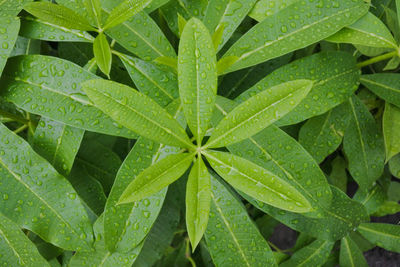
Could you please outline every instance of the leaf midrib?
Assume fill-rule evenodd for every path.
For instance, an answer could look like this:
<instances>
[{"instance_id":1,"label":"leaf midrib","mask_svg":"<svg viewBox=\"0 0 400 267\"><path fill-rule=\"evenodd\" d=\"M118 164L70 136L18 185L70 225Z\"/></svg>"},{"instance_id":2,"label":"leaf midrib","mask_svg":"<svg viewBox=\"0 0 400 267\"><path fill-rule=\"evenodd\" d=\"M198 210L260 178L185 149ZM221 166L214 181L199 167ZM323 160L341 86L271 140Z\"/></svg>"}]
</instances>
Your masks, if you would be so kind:
<instances>
[{"instance_id":1,"label":"leaf midrib","mask_svg":"<svg viewBox=\"0 0 400 267\"><path fill-rule=\"evenodd\" d=\"M18 252L13 246L12 244L6 235L1 228L0 226L0 235L4 237L4 239L11 249L16 257L22 262L22 266L27 266L24 264L26 264L22 257L21 256Z\"/></svg>"}]
</instances>

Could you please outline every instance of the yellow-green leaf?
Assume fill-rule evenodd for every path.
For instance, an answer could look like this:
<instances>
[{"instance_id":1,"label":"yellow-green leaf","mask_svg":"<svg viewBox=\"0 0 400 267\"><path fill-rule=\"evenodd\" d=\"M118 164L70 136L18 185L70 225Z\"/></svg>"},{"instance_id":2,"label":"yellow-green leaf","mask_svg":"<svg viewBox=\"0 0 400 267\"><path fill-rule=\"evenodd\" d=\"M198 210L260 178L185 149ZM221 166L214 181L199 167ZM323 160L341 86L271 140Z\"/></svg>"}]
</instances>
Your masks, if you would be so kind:
<instances>
[{"instance_id":1,"label":"yellow-green leaf","mask_svg":"<svg viewBox=\"0 0 400 267\"><path fill-rule=\"evenodd\" d=\"M111 70L112 56L111 49L107 40L106 36L102 33L100 33L96 38L94 41L93 48L94 55L96 60L96 62L100 69L105 75L109 76L110 70Z\"/></svg>"},{"instance_id":2,"label":"yellow-green leaf","mask_svg":"<svg viewBox=\"0 0 400 267\"><path fill-rule=\"evenodd\" d=\"M144 9L151 1L152 0L126 0L120 4L112 10L107 19L104 26L104 29L109 29L118 25L124 22L130 18Z\"/></svg>"}]
</instances>

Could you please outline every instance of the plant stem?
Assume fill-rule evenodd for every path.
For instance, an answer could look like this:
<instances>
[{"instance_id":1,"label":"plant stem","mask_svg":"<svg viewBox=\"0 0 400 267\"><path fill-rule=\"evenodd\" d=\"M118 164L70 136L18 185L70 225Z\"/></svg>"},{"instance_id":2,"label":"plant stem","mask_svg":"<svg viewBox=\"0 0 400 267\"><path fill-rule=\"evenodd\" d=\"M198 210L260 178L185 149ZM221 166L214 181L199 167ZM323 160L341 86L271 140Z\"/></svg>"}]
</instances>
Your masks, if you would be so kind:
<instances>
[{"instance_id":1,"label":"plant stem","mask_svg":"<svg viewBox=\"0 0 400 267\"><path fill-rule=\"evenodd\" d=\"M278 252L283 253L283 251L276 246L276 245L269 241L267 241L270 246Z\"/></svg>"},{"instance_id":2,"label":"plant stem","mask_svg":"<svg viewBox=\"0 0 400 267\"><path fill-rule=\"evenodd\" d=\"M196 264L194 260L192 259L190 251L190 242L188 238L185 239L186 247L185 252L185 256L190 263L191 263L192 267L196 267Z\"/></svg>"},{"instance_id":3,"label":"plant stem","mask_svg":"<svg viewBox=\"0 0 400 267\"><path fill-rule=\"evenodd\" d=\"M28 125L26 124L22 126L14 131L15 134L17 134L23 131L28 128Z\"/></svg>"},{"instance_id":4,"label":"plant stem","mask_svg":"<svg viewBox=\"0 0 400 267\"><path fill-rule=\"evenodd\" d=\"M389 59L395 56L398 56L398 51L396 50L382 55L371 58L365 61L361 62L357 64L357 67L361 68L378 62Z\"/></svg>"},{"instance_id":5,"label":"plant stem","mask_svg":"<svg viewBox=\"0 0 400 267\"><path fill-rule=\"evenodd\" d=\"M23 124L26 124L30 122L24 118L14 114L1 110L0 111L0 116L6 118L11 119L15 121L19 122Z\"/></svg>"}]
</instances>

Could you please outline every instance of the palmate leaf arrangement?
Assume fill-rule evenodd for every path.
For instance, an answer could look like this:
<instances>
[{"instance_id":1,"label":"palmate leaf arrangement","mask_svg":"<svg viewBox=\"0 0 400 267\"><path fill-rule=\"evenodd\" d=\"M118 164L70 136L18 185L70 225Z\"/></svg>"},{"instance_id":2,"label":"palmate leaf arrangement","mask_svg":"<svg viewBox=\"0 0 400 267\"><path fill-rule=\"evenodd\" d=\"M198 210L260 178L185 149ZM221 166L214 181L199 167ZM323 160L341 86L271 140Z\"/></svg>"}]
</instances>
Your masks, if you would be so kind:
<instances>
[{"instance_id":1,"label":"palmate leaf arrangement","mask_svg":"<svg viewBox=\"0 0 400 267\"><path fill-rule=\"evenodd\" d=\"M400 253L400 225L371 222L370 216L378 217L400 212L400 185L391 177L399 177L400 169L400 77L398 73L400 30L399 17L400 1L324 0L154 0L140 1L60 0L56 1L2 0L0 7L0 263L15 266L251 266L368 266L362 253L377 246ZM295 246L284 252L268 240L279 222L300 233ZM358 188L351 199L346 193L348 184L357 184ZM365 61L356 62L357 57L370 57Z\"/></svg>"}]
</instances>

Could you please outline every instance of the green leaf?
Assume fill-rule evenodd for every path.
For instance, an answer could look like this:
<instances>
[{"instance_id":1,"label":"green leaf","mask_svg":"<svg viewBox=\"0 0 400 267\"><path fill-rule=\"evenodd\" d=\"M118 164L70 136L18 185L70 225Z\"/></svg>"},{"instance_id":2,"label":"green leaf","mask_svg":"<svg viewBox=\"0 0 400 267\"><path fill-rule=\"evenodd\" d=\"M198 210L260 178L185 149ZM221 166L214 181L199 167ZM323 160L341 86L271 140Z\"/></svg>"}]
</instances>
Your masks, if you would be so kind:
<instances>
[{"instance_id":1,"label":"green leaf","mask_svg":"<svg viewBox=\"0 0 400 267\"><path fill-rule=\"evenodd\" d=\"M85 82L82 85L85 91L96 106L122 125L136 132L145 137L159 142L163 144L175 146L189 147L193 147L185 131L172 116L167 113L166 111L150 98L125 85L110 81L98 79Z\"/></svg>"},{"instance_id":2,"label":"green leaf","mask_svg":"<svg viewBox=\"0 0 400 267\"><path fill-rule=\"evenodd\" d=\"M152 1L151 1L149 5L147 5L146 9L145 7L145 11L150 14L152 12L164 5L168 3L171 0L154 0Z\"/></svg>"},{"instance_id":3,"label":"green leaf","mask_svg":"<svg viewBox=\"0 0 400 267\"><path fill-rule=\"evenodd\" d=\"M1 75L6 64L7 59L10 55L17 40L18 34L20 27L20 23L19 19L9 16L3 16L0 5L0 44L1 42L0 51L0 75Z\"/></svg>"},{"instance_id":4,"label":"green leaf","mask_svg":"<svg viewBox=\"0 0 400 267\"><path fill-rule=\"evenodd\" d=\"M392 175L397 178L400 178L400 155L396 155L390 160L389 161L389 169Z\"/></svg>"},{"instance_id":5,"label":"green leaf","mask_svg":"<svg viewBox=\"0 0 400 267\"><path fill-rule=\"evenodd\" d=\"M194 154L186 153L180 153L182 154L170 155L152 165L139 174L128 186L122 194L119 200L119 204L134 202L141 200L146 197L151 196L181 177L189 167L193 160Z\"/></svg>"},{"instance_id":6,"label":"green leaf","mask_svg":"<svg viewBox=\"0 0 400 267\"><path fill-rule=\"evenodd\" d=\"M361 83L375 94L384 100L400 108L400 74L396 73L378 73L376 74L363 75L361 78Z\"/></svg>"},{"instance_id":7,"label":"green leaf","mask_svg":"<svg viewBox=\"0 0 400 267\"><path fill-rule=\"evenodd\" d=\"M173 73L160 68L160 67L155 64L135 58L119 53L117 54L123 63L129 74L139 91L146 95L147 95L157 102L162 107L166 106L175 99L179 97L178 85L177 76Z\"/></svg>"},{"instance_id":8,"label":"green leaf","mask_svg":"<svg viewBox=\"0 0 400 267\"><path fill-rule=\"evenodd\" d=\"M397 49L396 42L392 35L390 31L382 21L372 13L368 12L367 14L358 20L353 24L341 30L335 34L327 38L326 40L331 42L338 43L347 43L367 46L371 47L375 47L392 48Z\"/></svg>"},{"instance_id":9,"label":"green leaf","mask_svg":"<svg viewBox=\"0 0 400 267\"><path fill-rule=\"evenodd\" d=\"M23 8L24 5L28 3L34 1L32 0L2 0L0 3L0 16L8 16L13 17L18 15Z\"/></svg>"},{"instance_id":10,"label":"green leaf","mask_svg":"<svg viewBox=\"0 0 400 267\"><path fill-rule=\"evenodd\" d=\"M250 13L248 15L259 22L263 21L266 18L278 12L283 9L288 7L293 4L300 1L301 0L259 0L254 6Z\"/></svg>"},{"instance_id":11,"label":"green leaf","mask_svg":"<svg viewBox=\"0 0 400 267\"><path fill-rule=\"evenodd\" d=\"M354 195L353 199L359 202L364 205L369 215L370 214L371 214L378 210L378 209L384 202L386 198L386 195L382 187L378 184L371 189L367 192L365 192L362 190L357 190L356 194Z\"/></svg>"},{"instance_id":12,"label":"green leaf","mask_svg":"<svg viewBox=\"0 0 400 267\"><path fill-rule=\"evenodd\" d=\"M349 164L348 169L352 176L362 189L363 190L367 190L371 188L376 180L382 175L384 164L384 147L382 135L380 133L374 118L367 108L356 95L348 100L348 104L350 113L350 121L345 133L343 143L343 149Z\"/></svg>"},{"instance_id":13,"label":"green leaf","mask_svg":"<svg viewBox=\"0 0 400 267\"><path fill-rule=\"evenodd\" d=\"M209 127L210 120L213 112L217 90L217 79L216 58L211 37L207 29L200 20L193 18L187 22L182 34L179 46L178 65L178 73L179 91L184 113L190 129L197 141L197 145L201 145L201 141Z\"/></svg>"},{"instance_id":14,"label":"green leaf","mask_svg":"<svg viewBox=\"0 0 400 267\"><path fill-rule=\"evenodd\" d=\"M389 103L386 103L383 118L383 133L385 145L386 157L386 163L394 156L400 152L400 108L397 107Z\"/></svg>"},{"instance_id":15,"label":"green leaf","mask_svg":"<svg viewBox=\"0 0 400 267\"><path fill-rule=\"evenodd\" d=\"M0 124L0 137L2 141L0 144L0 176L2 181L2 193L0 211L19 225L37 234L44 240L67 250L74 250L89 249L91 246L92 238L91 225L84 209L75 191L66 179L62 176L46 161L41 157L35 153L28 143L9 130L2 124Z\"/></svg>"},{"instance_id":16,"label":"green leaf","mask_svg":"<svg viewBox=\"0 0 400 267\"><path fill-rule=\"evenodd\" d=\"M237 98L238 102L243 102L255 94L273 86L295 79L306 79L314 81L313 87L310 92L302 102L287 115L277 122L278 125L289 125L297 123L318 115L325 113L334 107L346 101L359 86L360 71L354 58L348 54L343 52L322 52L292 62L276 70L249 89Z\"/></svg>"},{"instance_id":17,"label":"green leaf","mask_svg":"<svg viewBox=\"0 0 400 267\"><path fill-rule=\"evenodd\" d=\"M203 153L215 171L229 183L234 187L239 190L263 202L282 209L301 213L308 212L312 210L310 203L299 191L275 174L252 162L238 156L224 152L208 151Z\"/></svg>"},{"instance_id":18,"label":"green leaf","mask_svg":"<svg viewBox=\"0 0 400 267\"><path fill-rule=\"evenodd\" d=\"M400 227L399 225L379 223L363 223L357 229L366 239L374 244L387 250L395 252L400 253Z\"/></svg>"},{"instance_id":19,"label":"green leaf","mask_svg":"<svg viewBox=\"0 0 400 267\"><path fill-rule=\"evenodd\" d=\"M347 267L367 267L368 265L362 253L362 252L354 241L348 236L349 237L346 237L341 240L340 253L340 266Z\"/></svg>"},{"instance_id":20,"label":"green leaf","mask_svg":"<svg viewBox=\"0 0 400 267\"><path fill-rule=\"evenodd\" d=\"M114 27L124 22L138 13L144 9L151 1L152 0L125 0L111 11L105 23L104 28L105 29L109 29Z\"/></svg>"},{"instance_id":21,"label":"green leaf","mask_svg":"<svg viewBox=\"0 0 400 267\"><path fill-rule=\"evenodd\" d=\"M347 166L347 162L340 156L338 156L332 161L331 166L332 164L332 169L328 178L329 181L331 185L335 186L341 190L346 193L347 191L347 187L348 179L346 170Z\"/></svg>"},{"instance_id":22,"label":"green leaf","mask_svg":"<svg viewBox=\"0 0 400 267\"><path fill-rule=\"evenodd\" d=\"M68 61L47 56L35 55L13 57L10 60L6 70L1 79L2 89L0 92L0 96L24 110L34 114L37 114L74 127L91 131L112 135L123 136L129 138L136 138L137 135L117 124L110 118L98 109L94 107L82 89L80 84L85 81L97 78L98 77L80 67Z\"/></svg>"},{"instance_id":23,"label":"green leaf","mask_svg":"<svg viewBox=\"0 0 400 267\"><path fill-rule=\"evenodd\" d=\"M6 217L0 213L0 246L2 257L1 261L3 265L8 266L23 266L32 267L41 266L45 267L50 266L44 258L40 254L35 246L20 229L16 224Z\"/></svg>"},{"instance_id":24,"label":"green leaf","mask_svg":"<svg viewBox=\"0 0 400 267\"><path fill-rule=\"evenodd\" d=\"M175 58L162 56L155 59L154 62L159 64L162 65L169 67L174 73L177 73L177 64L178 66L177 58Z\"/></svg>"},{"instance_id":25,"label":"green leaf","mask_svg":"<svg viewBox=\"0 0 400 267\"><path fill-rule=\"evenodd\" d=\"M203 235L207 227L211 202L211 177L200 155L199 155L194 164L188 177L186 193L186 222L188 234L192 245L192 250L195 250Z\"/></svg>"},{"instance_id":26,"label":"green leaf","mask_svg":"<svg viewBox=\"0 0 400 267\"><path fill-rule=\"evenodd\" d=\"M112 57L111 49L108 42L108 41L106 37L103 33L100 33L96 38L94 41L93 46L94 55L96 60L96 62L102 72L109 77L110 69L111 71Z\"/></svg>"},{"instance_id":27,"label":"green leaf","mask_svg":"<svg viewBox=\"0 0 400 267\"><path fill-rule=\"evenodd\" d=\"M323 240L317 240L295 252L290 259L278 265L284 267L299 266L297 267L304 266L321 266L327 261L329 254L330 254L334 244L334 242L327 241Z\"/></svg>"},{"instance_id":28,"label":"green leaf","mask_svg":"<svg viewBox=\"0 0 400 267\"><path fill-rule=\"evenodd\" d=\"M29 38L43 40L57 42L55 41L64 42L70 42L74 41L79 42L93 42L94 38L88 33L84 31L77 30L71 29L47 22L36 18L27 17L22 19L22 23L20 33L23 36Z\"/></svg>"},{"instance_id":29,"label":"green leaf","mask_svg":"<svg viewBox=\"0 0 400 267\"><path fill-rule=\"evenodd\" d=\"M397 19L400 27L400 2L399 0L395 0L397 15L398 16Z\"/></svg>"},{"instance_id":30,"label":"green leaf","mask_svg":"<svg viewBox=\"0 0 400 267\"><path fill-rule=\"evenodd\" d=\"M94 245L94 249L88 251L84 251L75 253L69 262L67 266L72 267L93 266L100 267L112 267L116 266L123 267L131 267L134 262L142 249L143 243L137 246L129 252L112 252L108 251L104 241L103 216L102 216L97 219L94 225L94 230L96 238Z\"/></svg>"},{"instance_id":31,"label":"green leaf","mask_svg":"<svg viewBox=\"0 0 400 267\"><path fill-rule=\"evenodd\" d=\"M301 127L299 134L299 143L315 158L318 163L321 163L324 159L338 148L342 141L344 134L344 132L347 127L349 119L349 114L346 104L342 104L322 115L317 116L310 119Z\"/></svg>"},{"instance_id":32,"label":"green leaf","mask_svg":"<svg viewBox=\"0 0 400 267\"><path fill-rule=\"evenodd\" d=\"M225 73L234 71L266 61L307 46L328 37L342 28L351 24L361 17L368 11L369 5L362 0L353 1L341 0L329 3L310 1L300 1L286 8L267 18L255 26L245 34L225 53L224 57L229 56L238 56L239 60L232 66Z\"/></svg>"},{"instance_id":33,"label":"green leaf","mask_svg":"<svg viewBox=\"0 0 400 267\"><path fill-rule=\"evenodd\" d=\"M42 117L35 131L33 142L33 146L34 150L48 161L58 172L66 177L68 176L74 162L84 134L84 130L71 127L61 123Z\"/></svg>"},{"instance_id":34,"label":"green leaf","mask_svg":"<svg viewBox=\"0 0 400 267\"><path fill-rule=\"evenodd\" d=\"M240 141L252 136L289 113L309 92L313 84L310 80L296 80L290 82L284 83L265 90L251 97L239 105L228 114L221 121L216 127L206 145L206 147L220 147L229 145Z\"/></svg>"},{"instance_id":35,"label":"green leaf","mask_svg":"<svg viewBox=\"0 0 400 267\"><path fill-rule=\"evenodd\" d=\"M262 211L291 228L302 233L312 236L316 238L331 241L335 241L344 237L362 222L368 221L369 219L367 212L364 206L348 197L344 192L333 186L331 186L332 196L332 202L331 206L321 208L316 217L315 216L311 217L306 214L294 213L272 207L261 202L256 201L248 196L244 195L244 196L249 202Z\"/></svg>"},{"instance_id":36,"label":"green leaf","mask_svg":"<svg viewBox=\"0 0 400 267\"><path fill-rule=\"evenodd\" d=\"M379 217L390 215L393 215L400 212L400 205L398 202L392 201L384 201L382 205L372 214L372 216Z\"/></svg>"},{"instance_id":37,"label":"green leaf","mask_svg":"<svg viewBox=\"0 0 400 267\"><path fill-rule=\"evenodd\" d=\"M25 10L35 16L44 21L54 24L67 28L85 31L95 31L96 29L92 27L86 18L76 13L70 9L64 6L55 4L48 2L33 2L25 5L24 8Z\"/></svg>"},{"instance_id":38,"label":"green leaf","mask_svg":"<svg viewBox=\"0 0 400 267\"><path fill-rule=\"evenodd\" d=\"M98 28L102 28L102 14L101 1L99 0L84 0L84 2L85 8L92 20L97 22L97 26Z\"/></svg>"},{"instance_id":39,"label":"green leaf","mask_svg":"<svg viewBox=\"0 0 400 267\"><path fill-rule=\"evenodd\" d=\"M219 29L224 28L220 40L215 47L215 50L218 51L223 47L236 30L257 1L258 0L240 0L238 1L234 0L216 0L212 1L209 1L205 14L203 21L206 26L211 33Z\"/></svg>"},{"instance_id":40,"label":"green leaf","mask_svg":"<svg viewBox=\"0 0 400 267\"><path fill-rule=\"evenodd\" d=\"M275 259L268 244L261 235L249 216L246 210L238 199L220 182L216 178L212 178L212 192L211 211L208 226L205 235L207 246L212 257L213 263L217 266L276 266Z\"/></svg>"}]
</instances>

